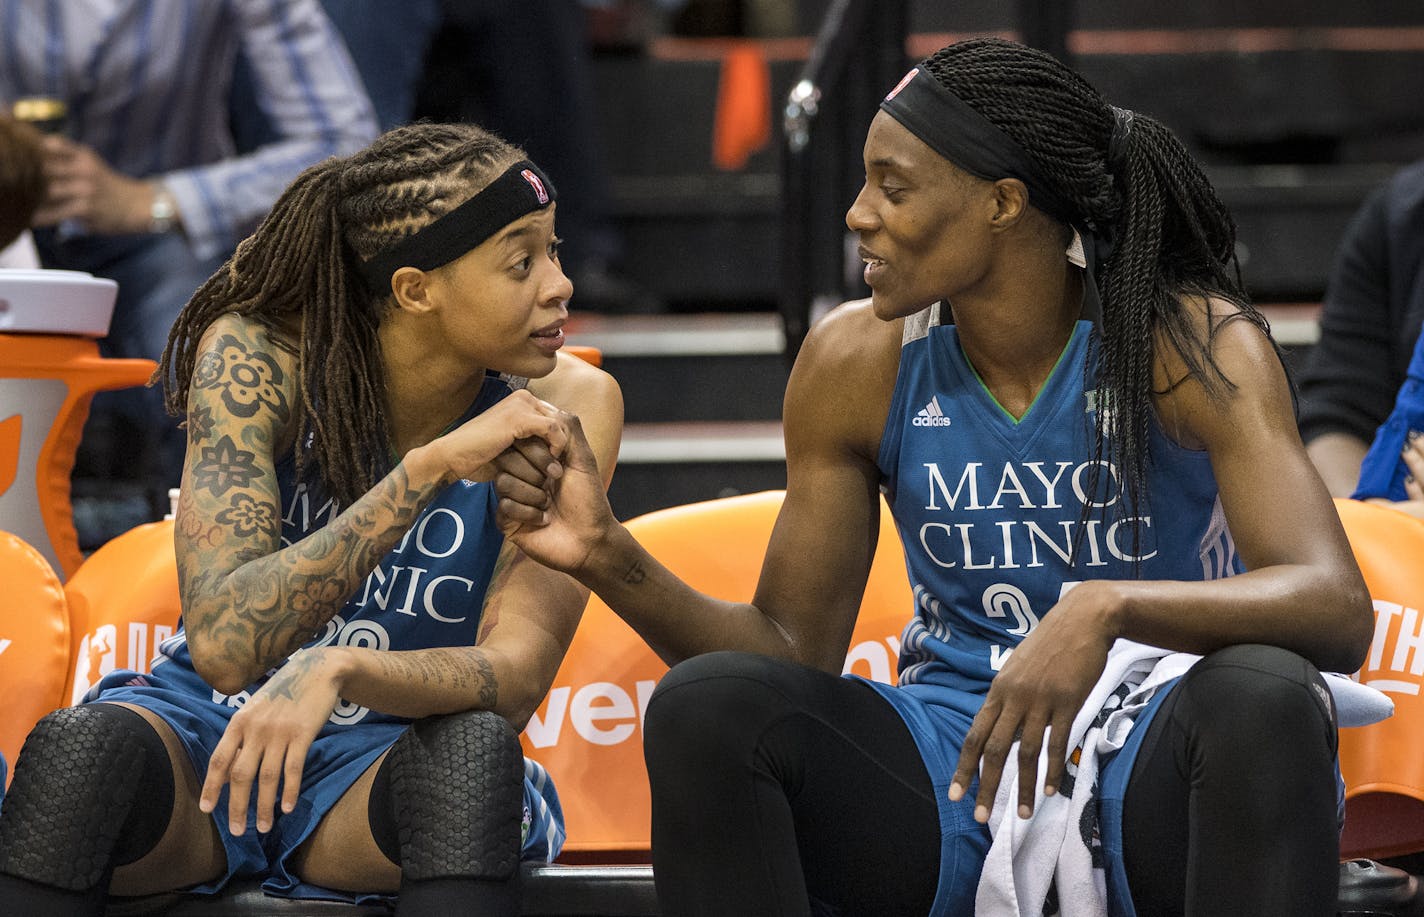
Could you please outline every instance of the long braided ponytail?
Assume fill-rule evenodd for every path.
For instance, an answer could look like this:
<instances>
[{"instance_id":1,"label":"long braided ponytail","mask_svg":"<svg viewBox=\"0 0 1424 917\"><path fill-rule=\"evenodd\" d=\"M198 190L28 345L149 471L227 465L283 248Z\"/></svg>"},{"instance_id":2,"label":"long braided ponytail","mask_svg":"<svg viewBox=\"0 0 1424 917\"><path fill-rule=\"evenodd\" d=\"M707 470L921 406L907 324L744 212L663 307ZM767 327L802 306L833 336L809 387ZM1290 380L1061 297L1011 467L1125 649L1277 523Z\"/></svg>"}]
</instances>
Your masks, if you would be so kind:
<instances>
[{"instance_id":1,"label":"long braided ponytail","mask_svg":"<svg viewBox=\"0 0 1424 917\"><path fill-rule=\"evenodd\" d=\"M418 124L392 130L352 157L329 159L304 171L281 196L256 231L239 245L231 259L200 287L174 323L156 377L165 385L165 404L170 414L184 413L201 335L217 316L231 312L252 318L267 329L273 340L297 356L296 442L310 442L310 450L297 449L299 478L319 480L328 494L346 506L364 493L391 468L384 367L376 330L392 301L389 292L373 294L358 272L359 264L469 199L524 153L491 133L470 125Z\"/></svg>"},{"instance_id":2,"label":"long braided ponytail","mask_svg":"<svg viewBox=\"0 0 1424 917\"><path fill-rule=\"evenodd\" d=\"M1221 397L1234 387L1213 358L1210 339L1225 321L1238 317L1269 331L1265 318L1252 306L1242 286L1235 251L1235 224L1200 168L1173 133L1151 117L1111 107L1086 80L1048 54L1002 39L976 39L947 46L923 62L920 67L1019 144L1063 197L1077 208L1079 225L1112 246L1097 272L1102 309L1095 380L1099 403L1112 408L1095 412L1094 458L1113 460L1121 471L1126 515L1134 521L1147 497L1145 486L1152 407L1154 352L1161 336L1180 354L1189 373L1213 397ZM1236 307L1230 316L1209 313L1205 335L1181 301L1183 296L1226 299ZM1133 556L1138 556L1140 533L1133 521Z\"/></svg>"}]
</instances>

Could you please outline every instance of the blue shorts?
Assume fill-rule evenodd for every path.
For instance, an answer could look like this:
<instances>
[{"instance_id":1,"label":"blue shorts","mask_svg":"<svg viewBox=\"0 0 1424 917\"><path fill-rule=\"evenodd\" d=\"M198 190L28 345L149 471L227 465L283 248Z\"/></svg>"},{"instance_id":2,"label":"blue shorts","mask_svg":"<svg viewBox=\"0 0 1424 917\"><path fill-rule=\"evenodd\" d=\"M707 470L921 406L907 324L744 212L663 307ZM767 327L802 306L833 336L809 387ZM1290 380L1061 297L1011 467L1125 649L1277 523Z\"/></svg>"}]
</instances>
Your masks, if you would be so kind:
<instances>
[{"instance_id":1,"label":"blue shorts","mask_svg":"<svg viewBox=\"0 0 1424 917\"><path fill-rule=\"evenodd\" d=\"M974 718L962 710L926 701L916 690L865 680L867 684L876 689L899 713L913 736L926 766L938 804L941 835L941 861L938 885L932 915L968 915L974 913L978 882L991 840L990 828L975 821L973 815L978 784L976 779L957 803L949 800L948 790L957 766L959 752Z\"/></svg>"},{"instance_id":2,"label":"blue shorts","mask_svg":"<svg viewBox=\"0 0 1424 917\"><path fill-rule=\"evenodd\" d=\"M192 889L196 894L216 893L233 877L264 877L263 890L280 897L321 898L361 902L386 896L348 894L305 884L287 870L289 858L348 789L408 728L408 722L375 721L344 725L326 724L311 745L302 774L303 789L292 813L274 812L273 829L262 835L255 830L256 793L252 794L245 833L234 837L227 828L228 787L224 787L212 815L227 856L227 873L213 882ZM194 673L170 662L157 665L152 673L143 676L130 671L116 671L103 678L85 697L85 702L120 702L142 707L162 717L181 741L201 781L208 762L237 707L213 699L214 691ZM547 862L557 856L564 842L563 814L553 783L540 765L525 759L523 859Z\"/></svg>"},{"instance_id":3,"label":"blue shorts","mask_svg":"<svg viewBox=\"0 0 1424 917\"><path fill-rule=\"evenodd\" d=\"M931 778L939 808L942 847L939 882L932 915L973 914L980 875L991 840L990 830L973 820L977 778L958 803L950 801L947 795L972 718L960 703L953 707L927 700L915 686L908 688L866 681L886 698L902 717L914 737ZM1100 829L1104 853L1109 912L1114 917L1135 917L1122 856L1122 801L1141 740L1161 702L1170 692L1164 685L1140 713L1122 749L1101 762L1099 777ZM927 693L946 690L927 686Z\"/></svg>"}]
</instances>

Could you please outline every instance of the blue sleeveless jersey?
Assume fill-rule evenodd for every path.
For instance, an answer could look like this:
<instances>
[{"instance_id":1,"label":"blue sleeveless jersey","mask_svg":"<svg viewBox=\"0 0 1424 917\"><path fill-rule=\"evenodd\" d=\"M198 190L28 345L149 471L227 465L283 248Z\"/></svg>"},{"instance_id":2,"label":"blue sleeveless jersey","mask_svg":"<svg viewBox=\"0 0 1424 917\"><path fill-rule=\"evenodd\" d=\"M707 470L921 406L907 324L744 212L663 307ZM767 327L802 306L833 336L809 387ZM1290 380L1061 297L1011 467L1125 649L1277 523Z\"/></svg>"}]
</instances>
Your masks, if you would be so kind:
<instances>
[{"instance_id":1,"label":"blue sleeveless jersey","mask_svg":"<svg viewBox=\"0 0 1424 917\"><path fill-rule=\"evenodd\" d=\"M494 521L497 499L492 484L457 480L440 492L401 539L307 647L341 645L396 651L475 644L487 592L503 539ZM353 782L397 739L411 721L341 700L313 743L304 768L301 800L292 814L276 814L272 833L260 837L255 830L255 809L249 809L248 832L236 838L227 831L227 788L213 814L228 855L228 876L196 891L214 891L234 875L267 875L267 891L296 897L354 897L304 885L287 870L287 859ZM234 696L213 691L196 673L181 624L178 632L160 645L149 674L113 671L87 694L85 701L121 701L143 706L163 717L180 737L200 776L231 715L265 683L271 672ZM548 861L558 854L564 839L563 816L555 789L541 765L525 759L524 858ZM296 481L294 454L276 464L282 510L282 545L294 544L330 523L342 510L318 489ZM491 373L459 424L487 410L513 390L508 381Z\"/></svg>"},{"instance_id":2,"label":"blue sleeveless jersey","mask_svg":"<svg viewBox=\"0 0 1424 917\"><path fill-rule=\"evenodd\" d=\"M1094 331L1090 322L1080 321L1052 374L1027 412L1017 422L997 404L965 357L954 325L932 327L903 347L899 374L879 454L884 489L900 534L915 599L914 616L902 636L900 684L934 702L976 713L991 679L1013 649L1073 584L1090 579L1133 578L1135 553L1143 579L1200 580L1220 577L1241 570L1221 507L1207 454L1177 446L1153 422L1145 491L1151 500L1138 507L1138 543L1134 545L1117 468L1099 461L1094 484L1093 427L1099 398L1086 381Z\"/></svg>"},{"instance_id":3,"label":"blue sleeveless jersey","mask_svg":"<svg viewBox=\"0 0 1424 917\"><path fill-rule=\"evenodd\" d=\"M938 799L942 850L934 914L973 914L975 892L990 839L988 828L973 821L977 779L957 804L946 795L966 734L994 676L1017 645L1072 586L1087 579L1132 579L1136 555L1142 578L1196 580L1223 577L1242 570L1222 513L1207 454L1176 446L1155 424L1151 426L1146 488L1152 502L1142 504L1135 547L1116 468L1093 461L1094 412L1103 408L1092 384L1093 325L1080 320L1054 370L1028 411L1017 422L994 400L964 355L955 326L924 325L924 313L909 319L896 384L878 456L884 491L902 541L914 600L913 615L901 637L899 686L870 683L899 713L915 738ZM1117 755L1103 766L1103 781L1132 766L1131 756ZM1120 858L1110 855L1106 864L1113 887L1126 889ZM1129 917L1134 911L1125 893L1112 903L1115 917Z\"/></svg>"}]
</instances>

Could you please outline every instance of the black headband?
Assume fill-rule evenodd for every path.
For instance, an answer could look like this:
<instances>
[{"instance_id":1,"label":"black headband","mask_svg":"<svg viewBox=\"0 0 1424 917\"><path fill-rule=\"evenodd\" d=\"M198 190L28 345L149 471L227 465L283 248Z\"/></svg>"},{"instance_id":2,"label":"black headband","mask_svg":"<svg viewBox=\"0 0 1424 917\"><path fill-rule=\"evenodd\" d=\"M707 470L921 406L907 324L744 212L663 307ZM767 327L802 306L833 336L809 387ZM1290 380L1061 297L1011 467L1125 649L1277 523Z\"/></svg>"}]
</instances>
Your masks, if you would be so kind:
<instances>
[{"instance_id":1,"label":"black headband","mask_svg":"<svg viewBox=\"0 0 1424 917\"><path fill-rule=\"evenodd\" d=\"M1009 177L1019 179L1027 187L1032 204L1058 221L1071 225L1082 223L1073 206L1063 199L1043 177L1027 153L1019 144L926 72L917 67L911 70L885 98L880 107L944 158L973 175L991 181Z\"/></svg>"},{"instance_id":2,"label":"black headband","mask_svg":"<svg viewBox=\"0 0 1424 917\"><path fill-rule=\"evenodd\" d=\"M505 226L530 213L545 208L556 199L555 188L546 175L532 162L521 159L477 194L427 225L361 265L361 270L368 284L380 294L390 293L390 277L397 269L407 266L429 271L448 263L475 248Z\"/></svg>"}]
</instances>

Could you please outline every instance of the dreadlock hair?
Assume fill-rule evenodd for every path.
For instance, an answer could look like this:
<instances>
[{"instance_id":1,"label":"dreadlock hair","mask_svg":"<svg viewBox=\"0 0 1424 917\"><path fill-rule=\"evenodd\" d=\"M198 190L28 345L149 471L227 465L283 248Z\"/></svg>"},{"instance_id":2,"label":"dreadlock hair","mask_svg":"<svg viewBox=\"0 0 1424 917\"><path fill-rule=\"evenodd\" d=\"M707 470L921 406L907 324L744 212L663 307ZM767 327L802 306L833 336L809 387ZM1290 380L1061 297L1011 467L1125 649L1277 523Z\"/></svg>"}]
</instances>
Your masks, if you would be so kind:
<instances>
[{"instance_id":1,"label":"dreadlock hair","mask_svg":"<svg viewBox=\"0 0 1424 917\"><path fill-rule=\"evenodd\" d=\"M393 301L392 291L372 292L358 271L359 265L471 198L525 153L492 133L471 125L422 123L394 129L351 157L332 157L307 169L284 191L255 232L238 246L230 260L199 288L174 323L155 378L165 385L165 408L175 416L185 412L200 339L209 325L223 313L237 313L261 323L275 342L297 357L296 443L310 443L310 450L296 449L298 479L320 482L327 495L349 506L392 468L386 407L386 382L377 328Z\"/></svg>"},{"instance_id":2,"label":"dreadlock hair","mask_svg":"<svg viewBox=\"0 0 1424 917\"><path fill-rule=\"evenodd\" d=\"M946 46L919 66L1020 145L1062 197L1076 208L1079 225L1111 244L1111 253L1096 269L1103 315L1095 343L1098 350L1096 377L1085 381L1097 388L1099 409L1095 413L1093 478L1105 457L1118 464L1124 498L1121 509L1132 522L1134 558L1140 556L1139 501L1144 501L1153 390L1154 350L1161 334L1181 356L1189 373L1215 399L1235 389L1212 356L1211 340L1224 322L1241 318L1270 333L1266 319L1249 303L1235 256L1235 223L1198 165L1171 131L1151 117L1115 109L1083 78L1046 53L1003 39L977 39ZM1205 334L1182 305L1181 296L1203 297L1208 308ZM1226 316L1211 313L1212 295L1231 302L1235 308Z\"/></svg>"}]
</instances>

